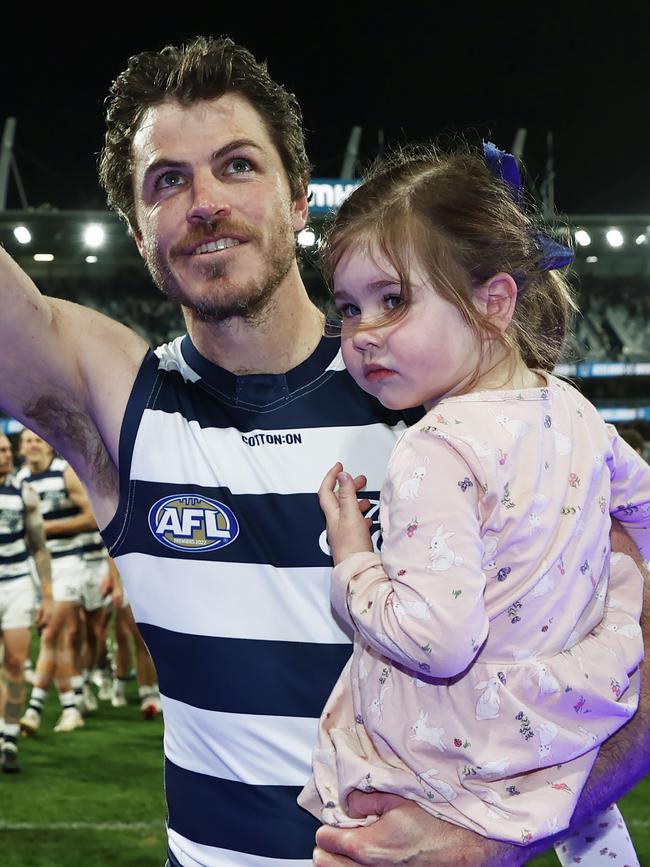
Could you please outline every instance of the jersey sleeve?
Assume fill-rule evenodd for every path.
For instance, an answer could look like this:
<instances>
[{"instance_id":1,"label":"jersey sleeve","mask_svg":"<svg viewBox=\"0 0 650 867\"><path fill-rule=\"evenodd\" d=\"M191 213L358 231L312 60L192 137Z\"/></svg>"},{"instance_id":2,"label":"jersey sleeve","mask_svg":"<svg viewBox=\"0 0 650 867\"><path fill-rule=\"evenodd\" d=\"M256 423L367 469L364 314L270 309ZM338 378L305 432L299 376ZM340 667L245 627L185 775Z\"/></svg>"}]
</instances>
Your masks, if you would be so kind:
<instances>
[{"instance_id":1,"label":"jersey sleeve","mask_svg":"<svg viewBox=\"0 0 650 867\"><path fill-rule=\"evenodd\" d=\"M445 437L412 428L399 443L390 462L381 500L382 545L381 557L372 553L356 554L341 563L334 569L332 600L334 607L376 651L411 670L431 677L448 678L461 673L473 660L488 634L488 619L484 603L485 576L482 570L483 547L481 542L478 505L481 486L465 459Z\"/></svg>"},{"instance_id":2,"label":"jersey sleeve","mask_svg":"<svg viewBox=\"0 0 650 867\"><path fill-rule=\"evenodd\" d=\"M638 548L645 562L650 563L650 467L646 462L618 433L612 425L608 426L611 439L612 457L610 464L611 486L612 491L610 513L612 518L620 522Z\"/></svg>"}]
</instances>

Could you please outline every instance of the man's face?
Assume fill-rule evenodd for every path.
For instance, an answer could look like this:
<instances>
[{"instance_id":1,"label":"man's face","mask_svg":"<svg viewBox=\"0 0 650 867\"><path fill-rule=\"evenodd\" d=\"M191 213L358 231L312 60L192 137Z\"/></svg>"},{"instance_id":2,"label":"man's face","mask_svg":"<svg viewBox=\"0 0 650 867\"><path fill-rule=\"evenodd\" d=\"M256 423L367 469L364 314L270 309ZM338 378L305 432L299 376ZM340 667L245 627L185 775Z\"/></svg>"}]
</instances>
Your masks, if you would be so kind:
<instances>
[{"instance_id":1,"label":"man's face","mask_svg":"<svg viewBox=\"0 0 650 867\"><path fill-rule=\"evenodd\" d=\"M49 444L34 432L28 430L24 430L21 435L19 453L30 465L46 464L50 461L53 454L53 450Z\"/></svg>"},{"instance_id":2,"label":"man's face","mask_svg":"<svg viewBox=\"0 0 650 867\"><path fill-rule=\"evenodd\" d=\"M11 444L8 438L4 435L0 435L0 477L6 476L13 468L13 457Z\"/></svg>"},{"instance_id":3,"label":"man's face","mask_svg":"<svg viewBox=\"0 0 650 867\"><path fill-rule=\"evenodd\" d=\"M136 241L157 286L171 299L193 310L200 319L220 321L235 316L252 317L261 310L295 265L294 233L304 227L306 216L306 196L292 202L286 171L259 114L247 100L236 94L226 94L218 99L207 100L185 107L172 100L147 109L133 142Z\"/></svg>"}]
</instances>

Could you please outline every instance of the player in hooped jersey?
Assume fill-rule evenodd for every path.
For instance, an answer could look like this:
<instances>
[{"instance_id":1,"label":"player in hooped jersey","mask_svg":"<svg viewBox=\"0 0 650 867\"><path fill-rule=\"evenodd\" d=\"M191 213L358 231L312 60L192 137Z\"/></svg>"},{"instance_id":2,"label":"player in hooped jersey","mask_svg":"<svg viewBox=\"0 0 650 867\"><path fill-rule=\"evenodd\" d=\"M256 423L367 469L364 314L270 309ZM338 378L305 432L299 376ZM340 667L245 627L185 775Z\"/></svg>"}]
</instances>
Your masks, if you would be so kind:
<instances>
[{"instance_id":1,"label":"player in hooped jersey","mask_svg":"<svg viewBox=\"0 0 650 867\"><path fill-rule=\"evenodd\" d=\"M344 371L335 341L323 338L324 318L307 296L295 258L295 235L306 225L308 166L297 104L247 51L227 40L196 40L187 46L134 57L112 88L101 176L112 203L124 216L158 287L182 306L189 335L152 353L139 335L89 309L43 296L10 258L0 251L0 297L3 301L0 405L51 441L71 461L88 490L95 514L125 582L133 608L159 672L164 719L170 864L263 867L311 864L314 827L294 804L309 762L304 759L324 698L349 654L349 643L328 609L328 550L318 545L324 529L315 492L325 470L340 458L350 466L372 463L368 488L376 491L390 449L404 422L364 397ZM362 815L383 814L370 828L318 830L315 865L510 865L520 863L523 852L438 821L415 805L381 793L352 793L348 807ZM615 753L602 752L579 806L581 821L608 806L650 769L645 692L641 711L615 738Z\"/></svg>"},{"instance_id":2,"label":"player in hooped jersey","mask_svg":"<svg viewBox=\"0 0 650 867\"><path fill-rule=\"evenodd\" d=\"M25 428L20 435L20 449L26 465L18 472L18 479L28 482L40 498L48 549L52 558L52 589L54 602L51 621L42 635L34 682L27 710L20 721L25 734L33 734L40 726L42 708L52 679L56 679L62 710L61 716L54 728L56 732L67 732L83 726L83 719L78 707L82 687L77 658L78 614L88 576L82 557L80 533L97 528L87 496L74 470L62 459L54 456L52 446L34 432Z\"/></svg>"},{"instance_id":3,"label":"player in hooped jersey","mask_svg":"<svg viewBox=\"0 0 650 867\"><path fill-rule=\"evenodd\" d=\"M2 769L6 774L19 772L18 747L19 723L25 700L25 687L24 664L29 654L33 625L47 627L52 608L51 563L46 544L38 496L30 487L17 481L13 472L13 460L11 443L6 435L0 433L0 640L4 654L4 666L6 673L6 693L4 699L4 708L0 705L0 740ZM40 579L40 588L35 586L31 565L32 557Z\"/></svg>"}]
</instances>

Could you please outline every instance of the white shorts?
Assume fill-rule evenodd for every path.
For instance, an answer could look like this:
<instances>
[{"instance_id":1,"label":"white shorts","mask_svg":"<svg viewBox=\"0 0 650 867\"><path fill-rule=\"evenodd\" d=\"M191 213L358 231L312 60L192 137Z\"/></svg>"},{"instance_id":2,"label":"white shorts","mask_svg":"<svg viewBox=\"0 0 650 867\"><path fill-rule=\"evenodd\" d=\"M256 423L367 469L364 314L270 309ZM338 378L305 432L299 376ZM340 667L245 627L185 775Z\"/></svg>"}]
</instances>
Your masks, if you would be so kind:
<instances>
[{"instance_id":1,"label":"white shorts","mask_svg":"<svg viewBox=\"0 0 650 867\"><path fill-rule=\"evenodd\" d=\"M55 602L72 602L78 605L82 605L83 592L88 579L88 571L85 563L79 555L70 555L58 558L52 558L52 594Z\"/></svg>"},{"instance_id":2,"label":"white shorts","mask_svg":"<svg viewBox=\"0 0 650 867\"><path fill-rule=\"evenodd\" d=\"M37 601L36 588L30 575L0 581L0 631L24 628L31 628L34 624Z\"/></svg>"},{"instance_id":3,"label":"white shorts","mask_svg":"<svg viewBox=\"0 0 650 867\"><path fill-rule=\"evenodd\" d=\"M82 605L85 610L91 612L97 610L103 606L104 600L101 590L103 584L109 573L109 566L107 558L104 558L85 561L87 572L87 580L82 591Z\"/></svg>"}]
</instances>

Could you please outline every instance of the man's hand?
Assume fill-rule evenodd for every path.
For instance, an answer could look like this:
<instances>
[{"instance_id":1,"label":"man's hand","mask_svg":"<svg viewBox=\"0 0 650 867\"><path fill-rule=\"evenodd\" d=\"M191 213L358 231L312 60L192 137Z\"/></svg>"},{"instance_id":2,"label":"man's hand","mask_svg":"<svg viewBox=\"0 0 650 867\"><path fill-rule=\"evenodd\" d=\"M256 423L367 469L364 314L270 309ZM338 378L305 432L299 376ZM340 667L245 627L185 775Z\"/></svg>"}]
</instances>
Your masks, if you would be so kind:
<instances>
[{"instance_id":1,"label":"man's hand","mask_svg":"<svg viewBox=\"0 0 650 867\"><path fill-rule=\"evenodd\" d=\"M111 601L114 609L118 609L122 607L124 595L121 582L116 574L116 570L114 566L109 571L101 586L100 591L103 598L111 596Z\"/></svg>"},{"instance_id":2,"label":"man's hand","mask_svg":"<svg viewBox=\"0 0 650 867\"><path fill-rule=\"evenodd\" d=\"M42 599L36 614L36 626L38 630L44 629L48 624L52 616L53 608L53 599L51 595L49 596L44 596Z\"/></svg>"},{"instance_id":3,"label":"man's hand","mask_svg":"<svg viewBox=\"0 0 650 867\"><path fill-rule=\"evenodd\" d=\"M348 811L352 817L361 817L372 814L380 815L373 825L346 830L323 825L317 832L313 863L317 867L351 867L356 864L371 867L471 867L518 867L543 850L511 845L487 839L460 827L437 819L413 802L394 795L378 792L370 794L354 791L348 799Z\"/></svg>"},{"instance_id":4,"label":"man's hand","mask_svg":"<svg viewBox=\"0 0 650 867\"><path fill-rule=\"evenodd\" d=\"M370 507L369 499L358 501L356 494L367 484L366 476L360 475L353 479L344 469L341 463L337 463L326 475L319 490L319 501L326 518L328 540L335 565L354 553L373 551L370 529L372 521L362 516ZM338 481L338 490L334 489Z\"/></svg>"}]
</instances>

